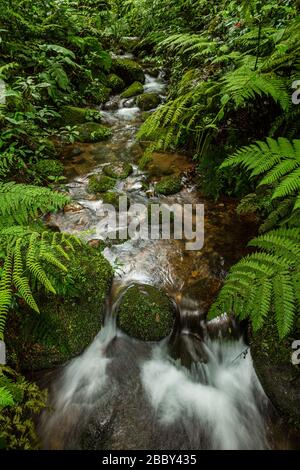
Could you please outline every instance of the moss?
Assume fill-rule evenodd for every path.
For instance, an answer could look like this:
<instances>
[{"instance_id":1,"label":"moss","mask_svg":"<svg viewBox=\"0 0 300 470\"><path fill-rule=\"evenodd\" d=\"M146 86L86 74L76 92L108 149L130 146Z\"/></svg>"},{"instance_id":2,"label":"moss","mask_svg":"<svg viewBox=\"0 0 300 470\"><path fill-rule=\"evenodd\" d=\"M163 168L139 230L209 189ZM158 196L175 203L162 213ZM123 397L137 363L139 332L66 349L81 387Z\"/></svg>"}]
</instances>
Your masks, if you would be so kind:
<instances>
[{"instance_id":1,"label":"moss","mask_svg":"<svg viewBox=\"0 0 300 470\"><path fill-rule=\"evenodd\" d=\"M107 81L109 86L112 90L113 92L117 93L123 91L126 86L124 80L117 75L115 74L110 74L108 77Z\"/></svg>"},{"instance_id":2,"label":"moss","mask_svg":"<svg viewBox=\"0 0 300 470\"><path fill-rule=\"evenodd\" d=\"M100 199L102 199L105 204L110 204L114 206L118 211L119 207L119 198L126 195L125 193L121 193L110 191L107 192L102 194L99 194ZM127 199L127 209L128 209L130 205L130 201L128 197Z\"/></svg>"},{"instance_id":3,"label":"moss","mask_svg":"<svg viewBox=\"0 0 300 470\"><path fill-rule=\"evenodd\" d=\"M178 176L168 176L161 179L160 182L155 185L155 190L158 194L167 195L171 195L176 193L180 191L182 186L181 183L181 178Z\"/></svg>"},{"instance_id":4,"label":"moss","mask_svg":"<svg viewBox=\"0 0 300 470\"><path fill-rule=\"evenodd\" d=\"M142 94L144 89L144 88L141 82L136 81L130 85L121 95L121 98L129 98Z\"/></svg>"},{"instance_id":5,"label":"moss","mask_svg":"<svg viewBox=\"0 0 300 470\"><path fill-rule=\"evenodd\" d=\"M103 193L113 189L114 188L116 183L115 179L108 177L110 176L102 175L94 175L89 178L88 189L89 192L94 194L99 193Z\"/></svg>"},{"instance_id":6,"label":"moss","mask_svg":"<svg viewBox=\"0 0 300 470\"><path fill-rule=\"evenodd\" d=\"M88 143L93 143L102 141L110 137L112 133L110 128L101 125L93 122L90 122L77 126L77 130L79 133L77 140L81 142Z\"/></svg>"},{"instance_id":7,"label":"moss","mask_svg":"<svg viewBox=\"0 0 300 470\"><path fill-rule=\"evenodd\" d=\"M293 351L292 345L295 340L299 340L300 336L300 327L296 326L294 333L283 340L279 340L276 325L270 316L265 322L263 327L251 337L251 350L256 372L267 395L281 416L285 417L289 423L300 429L300 410L299 406L300 400L300 370L298 366L292 364L291 359Z\"/></svg>"},{"instance_id":8,"label":"moss","mask_svg":"<svg viewBox=\"0 0 300 470\"><path fill-rule=\"evenodd\" d=\"M153 159L152 155L145 153L141 158L139 161L138 166L139 170L143 171L147 170L149 166L153 160Z\"/></svg>"},{"instance_id":9,"label":"moss","mask_svg":"<svg viewBox=\"0 0 300 470\"><path fill-rule=\"evenodd\" d=\"M164 293L152 286L139 284L135 284L129 287L123 295L120 302L117 313L117 319L119 327L127 334L135 338L147 341L157 341L169 335L172 329L174 321L174 311L170 299Z\"/></svg>"},{"instance_id":10,"label":"moss","mask_svg":"<svg viewBox=\"0 0 300 470\"><path fill-rule=\"evenodd\" d=\"M45 179L47 179L52 176L61 176L63 173L64 167L62 163L57 160L49 159L42 159L44 160L39 160L34 166L34 170L37 174L39 176Z\"/></svg>"},{"instance_id":11,"label":"moss","mask_svg":"<svg viewBox=\"0 0 300 470\"><path fill-rule=\"evenodd\" d=\"M79 354L90 344L101 327L101 322L104 312L105 299L111 284L113 275L111 266L101 253L87 246L74 258L65 280L67 288L66 293L62 296L47 295L40 293L36 295L40 311L40 316L26 309L11 315L9 319L6 338L9 362L14 365L25 370L35 370L52 367L62 363Z\"/></svg>"},{"instance_id":12,"label":"moss","mask_svg":"<svg viewBox=\"0 0 300 470\"><path fill-rule=\"evenodd\" d=\"M154 93L144 93L137 97L137 106L143 111L148 111L155 108L160 104L161 100L158 94Z\"/></svg>"},{"instance_id":13,"label":"moss","mask_svg":"<svg viewBox=\"0 0 300 470\"><path fill-rule=\"evenodd\" d=\"M95 104L99 105L104 103L108 100L112 90L108 87L102 83L96 80L93 84L90 84L82 90L83 93L85 98L89 101Z\"/></svg>"},{"instance_id":14,"label":"moss","mask_svg":"<svg viewBox=\"0 0 300 470\"><path fill-rule=\"evenodd\" d=\"M112 178L117 179L126 179L133 172L133 168L131 164L123 162L119 162L121 163L106 165L103 169L104 174Z\"/></svg>"},{"instance_id":15,"label":"moss","mask_svg":"<svg viewBox=\"0 0 300 470\"><path fill-rule=\"evenodd\" d=\"M97 110L90 108L83 108L71 106L63 106L60 110L61 119L60 120L61 125L72 125L83 124L87 122L87 121L91 121L100 122L101 118L100 114Z\"/></svg>"},{"instance_id":16,"label":"moss","mask_svg":"<svg viewBox=\"0 0 300 470\"><path fill-rule=\"evenodd\" d=\"M118 58L113 60L112 69L114 73L122 78L127 85L129 85L136 81L143 83L145 82L145 76L142 67L136 62L130 59L122 59Z\"/></svg>"}]
</instances>

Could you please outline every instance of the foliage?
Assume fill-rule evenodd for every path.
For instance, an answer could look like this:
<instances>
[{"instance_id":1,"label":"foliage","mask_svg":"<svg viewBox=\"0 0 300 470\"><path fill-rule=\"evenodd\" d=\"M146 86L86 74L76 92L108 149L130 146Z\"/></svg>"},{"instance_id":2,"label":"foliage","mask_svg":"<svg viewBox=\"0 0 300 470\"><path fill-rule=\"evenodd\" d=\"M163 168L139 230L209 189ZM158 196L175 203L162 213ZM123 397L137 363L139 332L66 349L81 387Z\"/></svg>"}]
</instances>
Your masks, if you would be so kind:
<instances>
[{"instance_id":1,"label":"foliage","mask_svg":"<svg viewBox=\"0 0 300 470\"><path fill-rule=\"evenodd\" d=\"M40 446L33 419L35 414L37 416L46 405L46 391L41 391L35 383L30 383L23 377L8 367L1 366L0 373L0 448L19 450L38 449Z\"/></svg>"}]
</instances>

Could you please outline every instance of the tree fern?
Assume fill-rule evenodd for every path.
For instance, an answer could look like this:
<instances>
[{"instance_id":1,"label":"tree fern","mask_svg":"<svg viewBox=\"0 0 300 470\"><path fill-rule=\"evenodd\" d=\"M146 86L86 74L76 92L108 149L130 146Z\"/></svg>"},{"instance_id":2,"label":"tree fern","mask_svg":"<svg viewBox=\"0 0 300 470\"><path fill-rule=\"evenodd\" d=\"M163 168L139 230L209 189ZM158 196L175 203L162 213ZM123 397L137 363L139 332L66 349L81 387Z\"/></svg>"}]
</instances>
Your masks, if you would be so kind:
<instances>
[{"instance_id":1,"label":"tree fern","mask_svg":"<svg viewBox=\"0 0 300 470\"><path fill-rule=\"evenodd\" d=\"M300 265L300 229L295 228L291 229L280 229L272 231L251 241L249 245L260 250L249 255L232 267L219 294L217 299L210 310L210 319L226 312L233 312L238 318L250 318L254 330L260 329L268 315L274 315L280 339L284 337L291 332L298 312L300 308L300 299L298 289L299 285Z\"/></svg>"}]
</instances>

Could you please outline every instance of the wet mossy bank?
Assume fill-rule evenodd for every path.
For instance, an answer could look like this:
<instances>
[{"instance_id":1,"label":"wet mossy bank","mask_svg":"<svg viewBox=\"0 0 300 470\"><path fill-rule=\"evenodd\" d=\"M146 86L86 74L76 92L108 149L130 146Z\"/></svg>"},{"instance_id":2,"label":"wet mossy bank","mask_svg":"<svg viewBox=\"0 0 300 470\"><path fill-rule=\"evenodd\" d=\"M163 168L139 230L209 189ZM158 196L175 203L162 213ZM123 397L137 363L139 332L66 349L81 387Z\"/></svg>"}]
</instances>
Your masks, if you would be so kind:
<instances>
[{"instance_id":1,"label":"wet mossy bank","mask_svg":"<svg viewBox=\"0 0 300 470\"><path fill-rule=\"evenodd\" d=\"M56 296L46 295L40 292L37 296L40 314L35 314L24 307L17 311L10 317L7 327L6 340L9 364L21 370L37 370L50 368L60 364L80 354L92 341L101 328L105 306L105 300L113 280L113 271L109 263L98 250L85 246L78 251L77 257L73 260L66 280L68 287L66 293Z\"/></svg>"},{"instance_id":2,"label":"wet mossy bank","mask_svg":"<svg viewBox=\"0 0 300 470\"><path fill-rule=\"evenodd\" d=\"M292 364L292 356L294 352L296 357L297 355L296 351L293 347L293 342L300 339L300 328L298 327L293 334L283 340L279 341L275 323L268 319L263 328L251 336L251 351L256 372L263 388L266 394L279 414L288 421L288 423L300 430L300 365ZM300 355L298 352L298 359Z\"/></svg>"}]
</instances>

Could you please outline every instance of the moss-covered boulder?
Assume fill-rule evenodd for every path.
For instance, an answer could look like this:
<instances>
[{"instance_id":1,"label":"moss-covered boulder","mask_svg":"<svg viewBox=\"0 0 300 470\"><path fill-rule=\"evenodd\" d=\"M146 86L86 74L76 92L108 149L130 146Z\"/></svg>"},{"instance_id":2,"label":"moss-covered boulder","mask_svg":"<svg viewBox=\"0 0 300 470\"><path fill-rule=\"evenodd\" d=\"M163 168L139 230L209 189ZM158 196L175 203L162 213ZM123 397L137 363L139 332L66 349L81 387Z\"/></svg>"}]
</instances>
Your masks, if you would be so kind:
<instances>
[{"instance_id":1,"label":"moss-covered boulder","mask_svg":"<svg viewBox=\"0 0 300 470\"><path fill-rule=\"evenodd\" d=\"M129 85L136 81L143 83L145 82L145 76L142 67L136 62L130 59L122 58L118 58L113 60L112 68L112 72L122 78L127 85Z\"/></svg>"},{"instance_id":2,"label":"moss-covered boulder","mask_svg":"<svg viewBox=\"0 0 300 470\"><path fill-rule=\"evenodd\" d=\"M114 206L116 210L119 210L119 201L121 197L125 197L127 195L124 193L115 192L111 191L108 191L108 192L101 194L99 194L99 198L102 199L103 203L108 204L110 204ZM130 201L128 197L127 199L127 209L128 209L130 205Z\"/></svg>"},{"instance_id":3,"label":"moss-covered boulder","mask_svg":"<svg viewBox=\"0 0 300 470\"><path fill-rule=\"evenodd\" d=\"M136 81L133 83L125 90L123 92L121 95L121 98L130 98L139 95L143 93L144 88L141 82Z\"/></svg>"},{"instance_id":4,"label":"moss-covered boulder","mask_svg":"<svg viewBox=\"0 0 300 470\"><path fill-rule=\"evenodd\" d=\"M109 86L112 90L113 92L118 93L124 90L126 86L126 85L123 79L117 75L115 74L110 74L107 79L107 82Z\"/></svg>"},{"instance_id":5,"label":"moss-covered boulder","mask_svg":"<svg viewBox=\"0 0 300 470\"><path fill-rule=\"evenodd\" d=\"M277 327L271 316L266 321L262 328L252 335L251 340L251 352L256 372L265 392L280 415L291 424L300 429L300 372L299 365L293 365L291 359L294 351L297 357L296 349L291 348L294 342L300 339L300 324L296 325L293 334L279 341Z\"/></svg>"},{"instance_id":6,"label":"moss-covered boulder","mask_svg":"<svg viewBox=\"0 0 300 470\"><path fill-rule=\"evenodd\" d=\"M160 104L161 100L160 96L156 93L144 93L140 95L139 95L137 99L137 106L143 111L148 111L155 108Z\"/></svg>"},{"instance_id":7,"label":"moss-covered boulder","mask_svg":"<svg viewBox=\"0 0 300 470\"><path fill-rule=\"evenodd\" d=\"M103 193L108 191L114 189L116 182L116 180L108 176L104 175L94 175L89 178L88 187L88 192L95 194L99 193Z\"/></svg>"},{"instance_id":8,"label":"moss-covered boulder","mask_svg":"<svg viewBox=\"0 0 300 470\"><path fill-rule=\"evenodd\" d=\"M92 122L89 122L84 124L77 126L77 130L79 134L77 138L78 141L84 143L93 143L102 141L108 139L112 135L111 128Z\"/></svg>"},{"instance_id":9,"label":"moss-covered boulder","mask_svg":"<svg viewBox=\"0 0 300 470\"><path fill-rule=\"evenodd\" d=\"M169 298L163 292L152 286L141 284L132 284L122 296L117 311L117 318L118 326L128 335L141 340L148 341L157 341L167 336L171 333L174 322L174 308Z\"/></svg>"},{"instance_id":10,"label":"moss-covered boulder","mask_svg":"<svg viewBox=\"0 0 300 470\"><path fill-rule=\"evenodd\" d=\"M133 173L133 168L131 164L124 162L120 162L115 164L110 164L104 167L103 169L103 173L108 176L115 179L125 179Z\"/></svg>"},{"instance_id":11,"label":"moss-covered boulder","mask_svg":"<svg viewBox=\"0 0 300 470\"><path fill-rule=\"evenodd\" d=\"M100 112L94 109L90 108L83 108L71 106L63 106L60 110L61 119L60 120L61 125L72 125L83 124L88 121L97 122L101 122L101 116Z\"/></svg>"},{"instance_id":12,"label":"moss-covered boulder","mask_svg":"<svg viewBox=\"0 0 300 470\"><path fill-rule=\"evenodd\" d=\"M77 255L72 262L65 281L66 293L56 296L51 294L47 295L40 293L35 296L40 310L40 314L30 311L25 307L20 311L15 311L9 318L6 335L6 341L8 353L8 360L10 364L24 370L35 370L49 368L62 363L79 354L92 342L94 337L100 330L105 308L105 299L112 282L113 273L111 266L99 251L85 246Z\"/></svg>"},{"instance_id":13,"label":"moss-covered boulder","mask_svg":"<svg viewBox=\"0 0 300 470\"><path fill-rule=\"evenodd\" d=\"M168 176L163 178L155 185L155 189L156 193L164 195L170 195L178 193L181 189L182 185L181 182L181 178L178 176Z\"/></svg>"}]
</instances>

